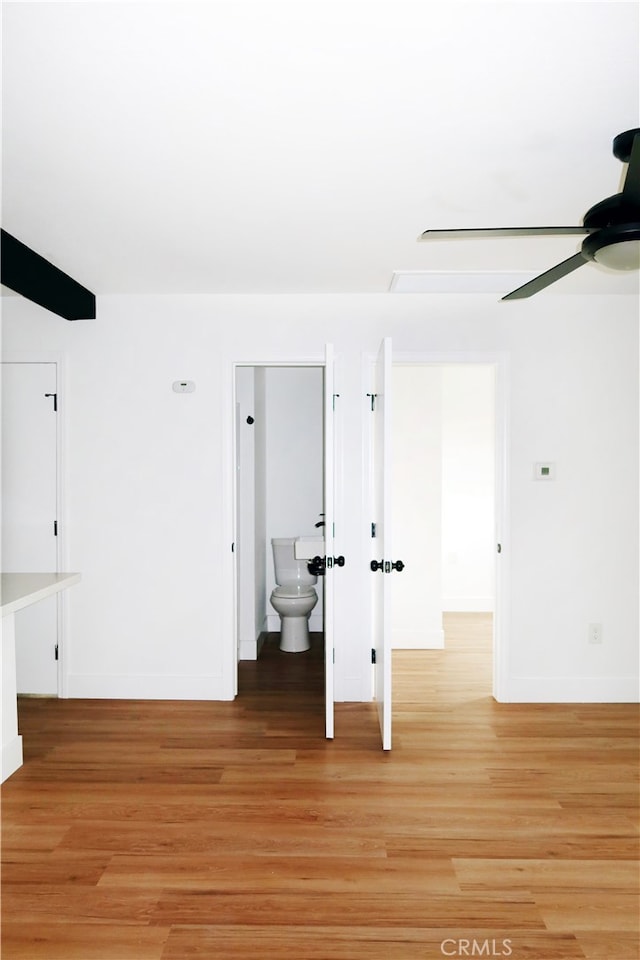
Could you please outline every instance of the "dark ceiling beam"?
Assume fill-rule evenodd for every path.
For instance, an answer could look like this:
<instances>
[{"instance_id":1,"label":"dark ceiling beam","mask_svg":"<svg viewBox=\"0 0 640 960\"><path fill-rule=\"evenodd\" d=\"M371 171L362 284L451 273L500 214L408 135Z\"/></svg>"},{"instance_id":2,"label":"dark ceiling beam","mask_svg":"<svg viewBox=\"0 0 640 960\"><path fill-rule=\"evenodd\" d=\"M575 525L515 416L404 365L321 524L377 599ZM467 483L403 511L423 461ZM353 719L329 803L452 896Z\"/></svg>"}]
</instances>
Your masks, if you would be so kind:
<instances>
[{"instance_id":1,"label":"dark ceiling beam","mask_svg":"<svg viewBox=\"0 0 640 960\"><path fill-rule=\"evenodd\" d=\"M68 320L96 319L96 298L93 293L14 237L3 229L0 232L0 280L2 284L48 310Z\"/></svg>"}]
</instances>

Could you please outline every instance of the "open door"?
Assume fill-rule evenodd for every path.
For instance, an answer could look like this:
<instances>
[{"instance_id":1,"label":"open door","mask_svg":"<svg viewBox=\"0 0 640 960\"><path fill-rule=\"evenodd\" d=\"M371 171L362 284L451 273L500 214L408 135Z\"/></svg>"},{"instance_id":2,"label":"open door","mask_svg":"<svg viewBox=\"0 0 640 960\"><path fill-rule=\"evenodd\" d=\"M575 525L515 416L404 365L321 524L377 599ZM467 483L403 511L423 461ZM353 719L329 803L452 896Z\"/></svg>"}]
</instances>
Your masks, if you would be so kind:
<instances>
[{"instance_id":1,"label":"open door","mask_svg":"<svg viewBox=\"0 0 640 960\"><path fill-rule=\"evenodd\" d=\"M390 337L382 341L375 364L372 391L370 397L372 416L372 503L373 507L371 568L373 604L373 642L372 655L374 675L374 696L377 707L384 750L390 750L392 738L392 682L390 598L390 572L403 567L391 561L391 517L390 513L391 493L391 376L392 346Z\"/></svg>"},{"instance_id":2,"label":"open door","mask_svg":"<svg viewBox=\"0 0 640 960\"><path fill-rule=\"evenodd\" d=\"M324 391L324 507L325 569L324 592L324 646L325 668L325 727L326 737L330 739L334 738L334 565L333 560L334 546L334 366L333 345L327 344L325 348Z\"/></svg>"},{"instance_id":3,"label":"open door","mask_svg":"<svg viewBox=\"0 0 640 960\"><path fill-rule=\"evenodd\" d=\"M2 560L4 572L57 572L57 371L55 362L2 362ZM15 614L17 693L39 695L58 695L58 597L52 596Z\"/></svg>"}]
</instances>

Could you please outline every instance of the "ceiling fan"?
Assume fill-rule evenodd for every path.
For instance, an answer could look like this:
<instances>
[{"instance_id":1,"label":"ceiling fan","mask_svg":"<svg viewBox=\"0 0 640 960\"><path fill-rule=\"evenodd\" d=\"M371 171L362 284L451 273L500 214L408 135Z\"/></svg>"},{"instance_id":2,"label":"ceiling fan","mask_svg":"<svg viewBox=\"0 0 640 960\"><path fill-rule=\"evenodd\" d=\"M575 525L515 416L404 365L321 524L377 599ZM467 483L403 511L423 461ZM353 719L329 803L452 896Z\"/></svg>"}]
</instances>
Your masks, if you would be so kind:
<instances>
[{"instance_id":1,"label":"ceiling fan","mask_svg":"<svg viewBox=\"0 0 640 960\"><path fill-rule=\"evenodd\" d=\"M597 203L586 212L582 226L568 227L490 228L479 229L425 230L419 240L462 238L530 236L547 235L586 235L580 251L506 295L503 300L527 298L537 293L590 261L618 270L640 269L640 128L628 130L613 139L613 155L628 166L622 191Z\"/></svg>"}]
</instances>

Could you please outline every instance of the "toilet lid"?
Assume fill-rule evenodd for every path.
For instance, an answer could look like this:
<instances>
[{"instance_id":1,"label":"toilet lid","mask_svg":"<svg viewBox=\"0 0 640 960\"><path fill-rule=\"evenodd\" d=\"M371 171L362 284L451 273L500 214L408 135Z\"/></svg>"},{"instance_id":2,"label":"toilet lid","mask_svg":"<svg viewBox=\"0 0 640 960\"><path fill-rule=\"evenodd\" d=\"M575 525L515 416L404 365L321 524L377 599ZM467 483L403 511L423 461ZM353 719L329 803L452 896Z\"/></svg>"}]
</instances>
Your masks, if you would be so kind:
<instances>
[{"instance_id":1,"label":"toilet lid","mask_svg":"<svg viewBox=\"0 0 640 960\"><path fill-rule=\"evenodd\" d=\"M312 586L304 585L291 584L278 586L273 591L273 595L277 597L288 598L295 598L310 597L316 595L315 589Z\"/></svg>"}]
</instances>

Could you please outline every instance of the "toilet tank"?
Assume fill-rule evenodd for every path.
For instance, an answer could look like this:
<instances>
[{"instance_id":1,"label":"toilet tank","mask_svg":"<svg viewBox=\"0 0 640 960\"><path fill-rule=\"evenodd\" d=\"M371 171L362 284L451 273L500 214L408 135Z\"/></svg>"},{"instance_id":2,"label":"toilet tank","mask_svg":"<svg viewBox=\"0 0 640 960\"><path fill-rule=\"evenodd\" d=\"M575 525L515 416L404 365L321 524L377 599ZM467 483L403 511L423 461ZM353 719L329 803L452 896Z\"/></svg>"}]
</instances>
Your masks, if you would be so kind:
<instances>
[{"instance_id":1,"label":"toilet tank","mask_svg":"<svg viewBox=\"0 0 640 960\"><path fill-rule=\"evenodd\" d=\"M308 572L307 566L308 560L296 560L294 552L295 538L275 538L271 540L273 553L276 584L281 585L292 583L313 585L317 582L317 577Z\"/></svg>"}]
</instances>

